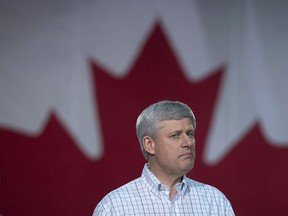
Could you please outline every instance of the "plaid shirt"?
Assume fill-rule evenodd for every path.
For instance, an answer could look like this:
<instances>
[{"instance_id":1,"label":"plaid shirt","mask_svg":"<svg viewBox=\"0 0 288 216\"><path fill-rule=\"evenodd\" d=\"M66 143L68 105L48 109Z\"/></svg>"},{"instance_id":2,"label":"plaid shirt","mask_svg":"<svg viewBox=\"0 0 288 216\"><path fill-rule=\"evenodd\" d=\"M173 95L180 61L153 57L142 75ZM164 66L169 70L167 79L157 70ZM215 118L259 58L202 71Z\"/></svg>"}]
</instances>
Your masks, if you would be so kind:
<instances>
[{"instance_id":1,"label":"plaid shirt","mask_svg":"<svg viewBox=\"0 0 288 216\"><path fill-rule=\"evenodd\" d=\"M138 178L107 194L96 207L92 216L117 215L133 216L138 215L188 215L186 216L197 215L233 216L234 214L232 207L230 203L222 192L212 186L194 181L184 176L183 181L176 185L177 194L175 196L172 200L169 197L169 189L158 180L150 171L147 164L144 167L141 177Z\"/></svg>"}]
</instances>

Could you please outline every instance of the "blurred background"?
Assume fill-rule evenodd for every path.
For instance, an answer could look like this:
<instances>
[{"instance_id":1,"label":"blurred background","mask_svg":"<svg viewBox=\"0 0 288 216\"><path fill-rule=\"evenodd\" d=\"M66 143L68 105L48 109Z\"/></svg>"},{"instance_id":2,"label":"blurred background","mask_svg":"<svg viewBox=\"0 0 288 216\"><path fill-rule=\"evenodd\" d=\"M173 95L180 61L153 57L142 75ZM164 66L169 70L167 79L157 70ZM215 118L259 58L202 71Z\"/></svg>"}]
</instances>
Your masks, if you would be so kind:
<instances>
[{"instance_id":1,"label":"blurred background","mask_svg":"<svg viewBox=\"0 0 288 216\"><path fill-rule=\"evenodd\" d=\"M231 202L236 215L287 215L288 209L288 84L288 35L287 20L288 2L284 0L231 0L210 1L206 0L149 0L97 1L87 0L0 0L0 215L6 216L27 215L92 215L93 209L105 194L127 182L140 176L145 162L138 143L135 130L136 119L142 110L151 104L160 100L179 100L186 103L193 109L197 119L196 142L196 167L187 175L192 179L213 185L221 190Z\"/></svg>"}]
</instances>

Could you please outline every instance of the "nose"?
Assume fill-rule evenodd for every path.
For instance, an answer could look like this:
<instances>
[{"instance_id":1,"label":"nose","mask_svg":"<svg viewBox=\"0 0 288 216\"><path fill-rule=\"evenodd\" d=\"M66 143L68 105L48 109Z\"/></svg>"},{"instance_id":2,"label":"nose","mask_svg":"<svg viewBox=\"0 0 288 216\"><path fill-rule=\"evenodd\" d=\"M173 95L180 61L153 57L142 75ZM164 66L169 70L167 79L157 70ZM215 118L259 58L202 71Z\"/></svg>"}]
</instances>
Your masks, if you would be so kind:
<instances>
[{"instance_id":1,"label":"nose","mask_svg":"<svg viewBox=\"0 0 288 216\"><path fill-rule=\"evenodd\" d=\"M187 136L189 135L184 135L183 138L182 142L182 146L183 148L186 147L191 148L194 144L195 146L195 139L193 135L193 137Z\"/></svg>"}]
</instances>

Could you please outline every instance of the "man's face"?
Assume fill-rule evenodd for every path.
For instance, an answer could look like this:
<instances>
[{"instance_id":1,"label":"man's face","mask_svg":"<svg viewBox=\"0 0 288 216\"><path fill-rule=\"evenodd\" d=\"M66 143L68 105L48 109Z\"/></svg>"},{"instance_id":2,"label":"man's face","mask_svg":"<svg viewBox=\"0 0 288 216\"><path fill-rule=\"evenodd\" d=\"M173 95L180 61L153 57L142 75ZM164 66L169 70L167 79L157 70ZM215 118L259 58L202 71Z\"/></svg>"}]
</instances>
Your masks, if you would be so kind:
<instances>
[{"instance_id":1,"label":"man's face","mask_svg":"<svg viewBox=\"0 0 288 216\"><path fill-rule=\"evenodd\" d=\"M155 171L167 175L172 175L180 177L184 175L190 171L194 167L195 153L195 140L194 135L195 131L189 118L184 118L179 120L168 120L162 121L154 139L154 156L153 163L151 168Z\"/></svg>"}]
</instances>

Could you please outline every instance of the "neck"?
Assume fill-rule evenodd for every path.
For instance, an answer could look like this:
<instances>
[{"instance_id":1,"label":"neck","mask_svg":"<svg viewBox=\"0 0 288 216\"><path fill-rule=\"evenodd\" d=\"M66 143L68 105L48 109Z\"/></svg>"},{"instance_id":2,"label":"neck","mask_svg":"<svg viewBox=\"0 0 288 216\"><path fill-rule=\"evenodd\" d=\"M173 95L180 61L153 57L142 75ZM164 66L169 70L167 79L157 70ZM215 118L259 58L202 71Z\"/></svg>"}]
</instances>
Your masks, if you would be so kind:
<instances>
[{"instance_id":1,"label":"neck","mask_svg":"<svg viewBox=\"0 0 288 216\"><path fill-rule=\"evenodd\" d=\"M180 183L182 181L183 177L183 175L177 175L167 174L158 170L153 167L149 167L150 171L154 174L159 181L167 187L168 187L169 191L170 191L169 195L171 199L175 196L177 192L175 187L177 183Z\"/></svg>"},{"instance_id":2,"label":"neck","mask_svg":"<svg viewBox=\"0 0 288 216\"><path fill-rule=\"evenodd\" d=\"M173 199L177 193L176 186L176 184L182 181L182 176L181 178L177 178L174 182L170 183L170 185L165 185L169 187L169 195L170 199Z\"/></svg>"}]
</instances>

